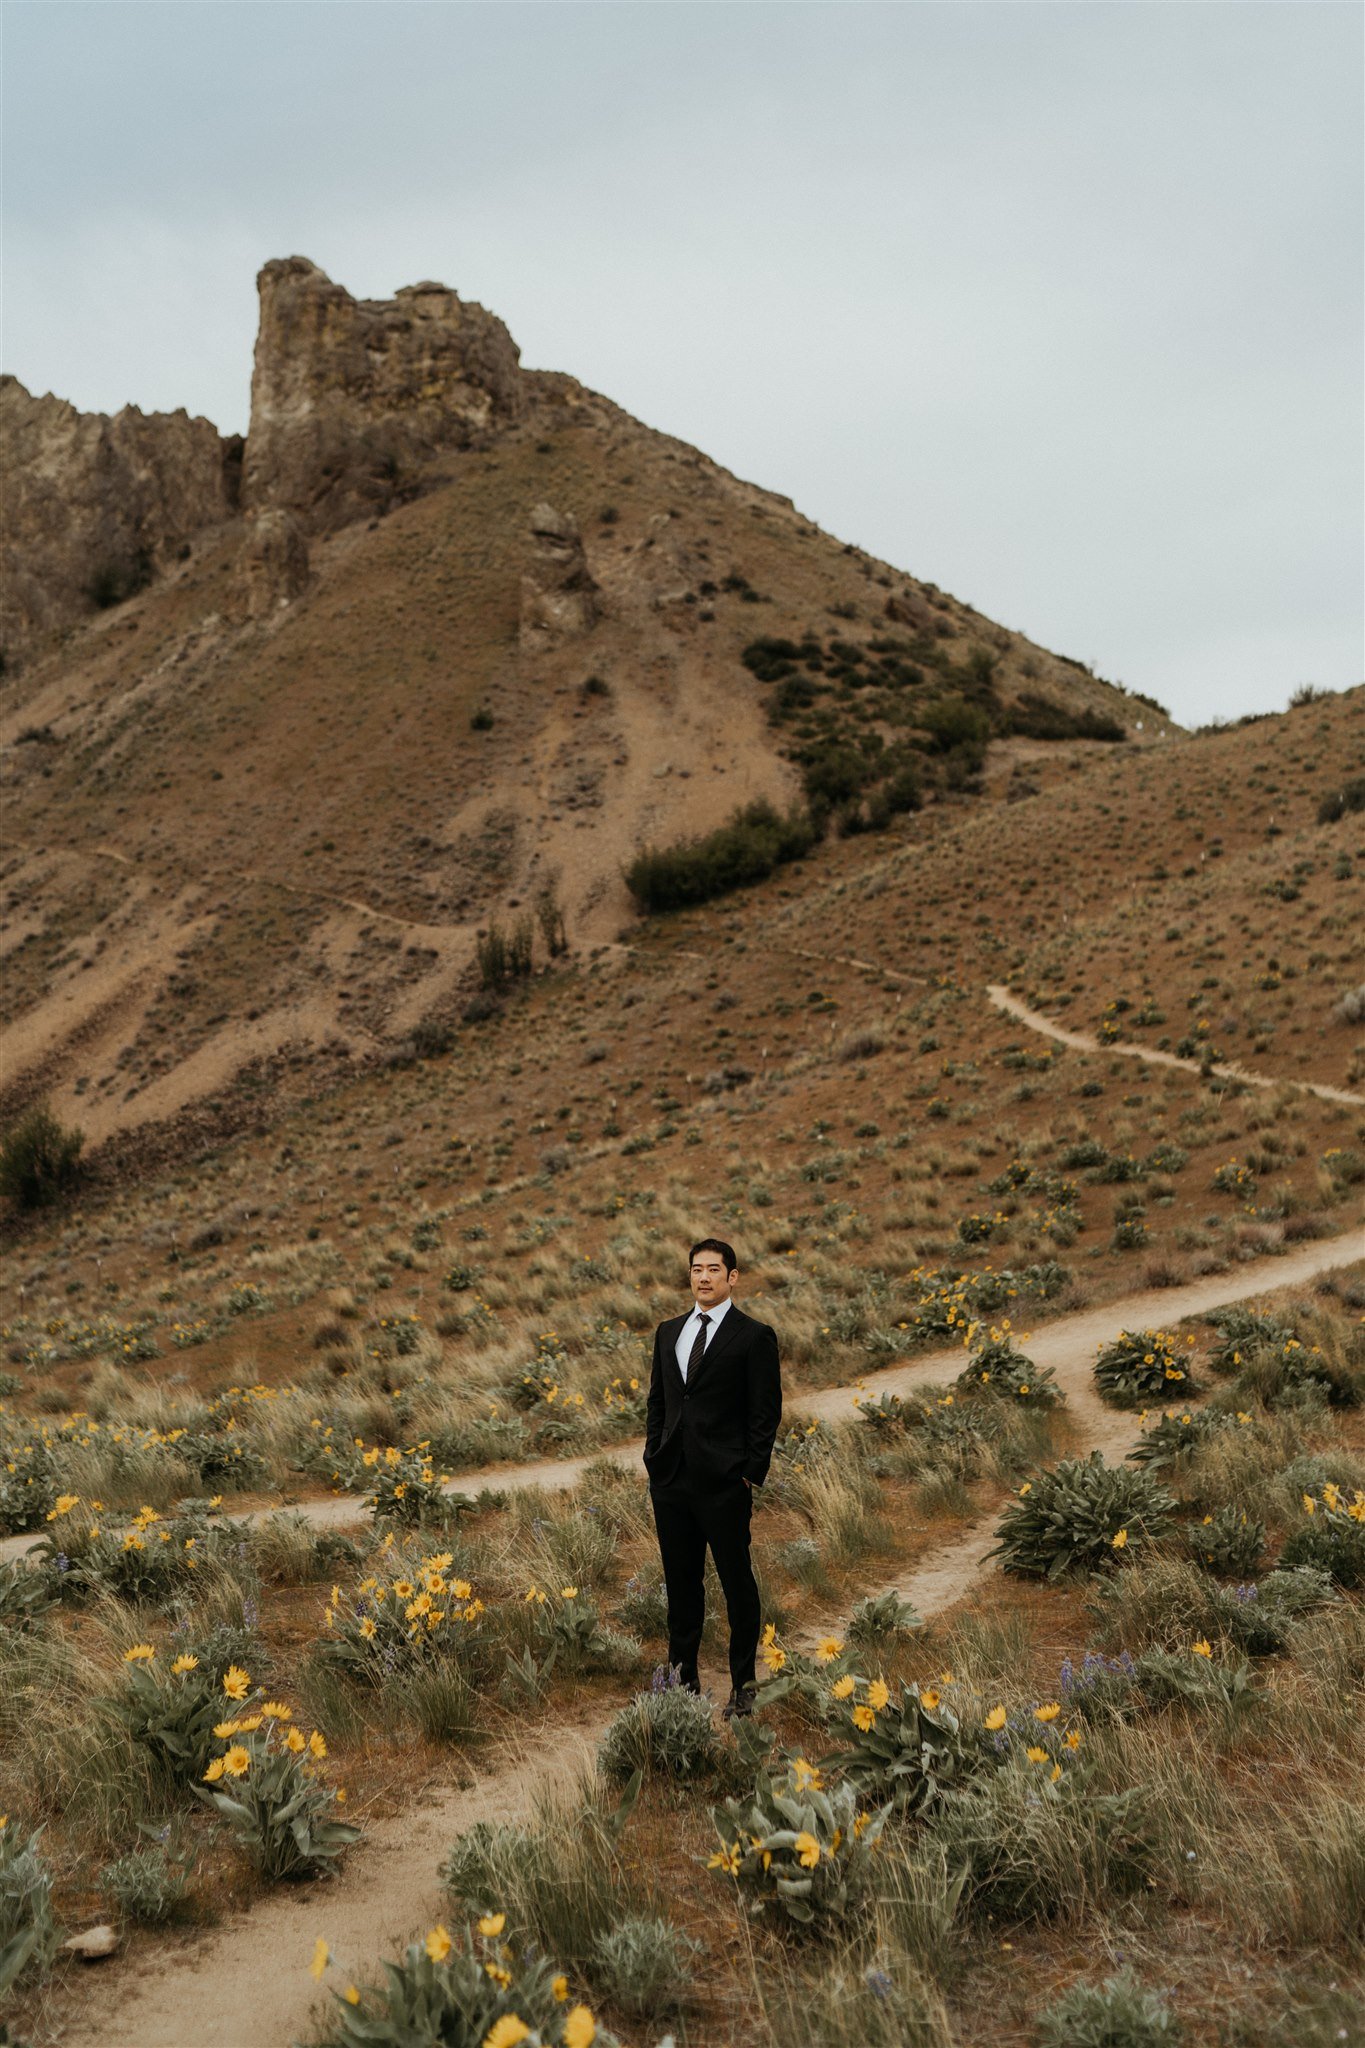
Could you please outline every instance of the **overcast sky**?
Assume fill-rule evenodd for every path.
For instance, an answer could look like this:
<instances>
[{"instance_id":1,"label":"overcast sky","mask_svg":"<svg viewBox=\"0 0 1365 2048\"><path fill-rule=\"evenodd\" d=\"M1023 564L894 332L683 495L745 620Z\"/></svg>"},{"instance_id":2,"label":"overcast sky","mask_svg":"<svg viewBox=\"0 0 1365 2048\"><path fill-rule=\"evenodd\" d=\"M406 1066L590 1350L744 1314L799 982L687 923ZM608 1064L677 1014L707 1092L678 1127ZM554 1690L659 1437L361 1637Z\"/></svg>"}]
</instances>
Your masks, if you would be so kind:
<instances>
[{"instance_id":1,"label":"overcast sky","mask_svg":"<svg viewBox=\"0 0 1365 2048\"><path fill-rule=\"evenodd\" d=\"M530 366L562 369L749 478L787 494L819 524L1198 722L1281 705L1299 683L1345 688L1365 674L1361 8L1312 0L945 0L945 4L739 4L426 4L426 0L8 2L5 8L4 364L28 385L92 409L188 407L229 430L246 429L257 269L269 257L304 253L360 296L435 277L503 316Z\"/></svg>"}]
</instances>

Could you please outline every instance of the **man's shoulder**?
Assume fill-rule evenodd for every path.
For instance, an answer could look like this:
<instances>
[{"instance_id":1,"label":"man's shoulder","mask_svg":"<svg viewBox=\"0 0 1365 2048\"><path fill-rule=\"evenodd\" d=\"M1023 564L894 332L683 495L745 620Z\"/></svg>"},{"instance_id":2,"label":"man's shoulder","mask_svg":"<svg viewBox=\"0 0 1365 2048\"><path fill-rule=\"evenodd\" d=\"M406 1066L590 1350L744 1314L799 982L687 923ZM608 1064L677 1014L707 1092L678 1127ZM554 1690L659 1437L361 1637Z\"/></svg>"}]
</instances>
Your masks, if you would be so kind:
<instances>
[{"instance_id":1,"label":"man's shoulder","mask_svg":"<svg viewBox=\"0 0 1365 2048\"><path fill-rule=\"evenodd\" d=\"M775 1335L773 1326L745 1310L741 1309L737 1304L732 1304L730 1313L738 1317L749 1329L751 1333L766 1331Z\"/></svg>"}]
</instances>

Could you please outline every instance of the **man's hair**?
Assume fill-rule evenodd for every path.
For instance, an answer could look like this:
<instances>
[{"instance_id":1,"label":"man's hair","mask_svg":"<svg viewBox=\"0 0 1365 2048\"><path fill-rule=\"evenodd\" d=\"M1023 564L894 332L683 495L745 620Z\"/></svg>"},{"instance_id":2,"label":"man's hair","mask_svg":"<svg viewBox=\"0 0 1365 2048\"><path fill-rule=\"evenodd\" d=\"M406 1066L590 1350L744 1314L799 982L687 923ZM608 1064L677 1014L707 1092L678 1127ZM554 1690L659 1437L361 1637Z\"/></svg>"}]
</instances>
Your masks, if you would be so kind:
<instances>
[{"instance_id":1,"label":"man's hair","mask_svg":"<svg viewBox=\"0 0 1365 2048\"><path fill-rule=\"evenodd\" d=\"M719 1254L724 1261L726 1273L738 1269L738 1262L733 1247L724 1241L714 1238L706 1238L692 1245L689 1255L689 1269L699 1251L713 1251Z\"/></svg>"}]
</instances>

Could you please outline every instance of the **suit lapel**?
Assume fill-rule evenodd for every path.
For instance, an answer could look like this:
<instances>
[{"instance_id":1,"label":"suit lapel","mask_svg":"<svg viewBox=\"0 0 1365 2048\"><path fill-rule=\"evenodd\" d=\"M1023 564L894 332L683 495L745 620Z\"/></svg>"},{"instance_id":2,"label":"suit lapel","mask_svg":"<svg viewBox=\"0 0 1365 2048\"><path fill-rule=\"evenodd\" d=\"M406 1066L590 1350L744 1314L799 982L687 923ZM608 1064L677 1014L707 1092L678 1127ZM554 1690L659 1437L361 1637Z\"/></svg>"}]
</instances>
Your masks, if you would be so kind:
<instances>
[{"instance_id":1,"label":"suit lapel","mask_svg":"<svg viewBox=\"0 0 1365 2048\"><path fill-rule=\"evenodd\" d=\"M670 1372L680 1391L685 1384L677 1358L677 1342L683 1327L688 1319L688 1312L664 1325L661 1339L665 1352L665 1370Z\"/></svg>"},{"instance_id":2,"label":"suit lapel","mask_svg":"<svg viewBox=\"0 0 1365 2048\"><path fill-rule=\"evenodd\" d=\"M718 1353L723 1352L739 1331L741 1316L733 1302L722 1319L697 1366L690 1376L690 1385L694 1388L702 1376L709 1371Z\"/></svg>"}]
</instances>

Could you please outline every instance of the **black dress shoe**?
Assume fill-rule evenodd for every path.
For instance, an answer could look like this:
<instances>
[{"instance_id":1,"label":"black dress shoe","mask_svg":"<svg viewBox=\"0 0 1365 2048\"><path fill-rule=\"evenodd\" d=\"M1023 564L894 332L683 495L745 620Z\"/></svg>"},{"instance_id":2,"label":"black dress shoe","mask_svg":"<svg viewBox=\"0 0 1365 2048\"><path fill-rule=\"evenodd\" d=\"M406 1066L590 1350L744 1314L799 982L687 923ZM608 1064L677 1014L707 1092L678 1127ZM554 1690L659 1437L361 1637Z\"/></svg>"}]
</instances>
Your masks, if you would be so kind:
<instances>
[{"instance_id":1,"label":"black dress shoe","mask_svg":"<svg viewBox=\"0 0 1365 2048\"><path fill-rule=\"evenodd\" d=\"M752 1685L732 1688L729 1698L722 1712L722 1719L745 1718L753 1715L756 1697L756 1687Z\"/></svg>"}]
</instances>

